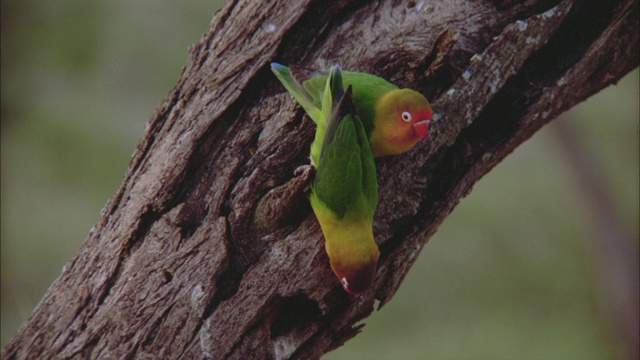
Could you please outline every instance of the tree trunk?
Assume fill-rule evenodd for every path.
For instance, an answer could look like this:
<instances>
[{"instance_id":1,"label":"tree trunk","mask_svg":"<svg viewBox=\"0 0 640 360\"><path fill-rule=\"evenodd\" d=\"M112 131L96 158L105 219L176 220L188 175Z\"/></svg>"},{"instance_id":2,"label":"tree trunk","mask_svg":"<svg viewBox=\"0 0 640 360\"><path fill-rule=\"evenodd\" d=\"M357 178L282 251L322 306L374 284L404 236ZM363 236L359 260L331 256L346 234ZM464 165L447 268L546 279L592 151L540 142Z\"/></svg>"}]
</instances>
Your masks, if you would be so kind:
<instances>
[{"instance_id":1,"label":"tree trunk","mask_svg":"<svg viewBox=\"0 0 640 360\"><path fill-rule=\"evenodd\" d=\"M303 358L317 358L356 335L360 327L354 325L371 313L376 299L383 305L391 299L425 243L476 181L546 123L638 66L638 1L529 0L523 3L516 1L332 1L302 0L298 2L231 0L214 16L209 32L193 48L180 80L150 121L121 186L75 257L69 262L30 317L1 354L4 359L43 358ZM330 270L319 226L308 205L307 193L310 177L308 154L315 127L269 71L270 61L319 68L338 63L345 69L369 72L424 93L432 101L436 116L429 139L405 155L377 160L380 201L373 230L382 254L375 283L366 293L353 297L344 292Z\"/></svg>"}]
</instances>

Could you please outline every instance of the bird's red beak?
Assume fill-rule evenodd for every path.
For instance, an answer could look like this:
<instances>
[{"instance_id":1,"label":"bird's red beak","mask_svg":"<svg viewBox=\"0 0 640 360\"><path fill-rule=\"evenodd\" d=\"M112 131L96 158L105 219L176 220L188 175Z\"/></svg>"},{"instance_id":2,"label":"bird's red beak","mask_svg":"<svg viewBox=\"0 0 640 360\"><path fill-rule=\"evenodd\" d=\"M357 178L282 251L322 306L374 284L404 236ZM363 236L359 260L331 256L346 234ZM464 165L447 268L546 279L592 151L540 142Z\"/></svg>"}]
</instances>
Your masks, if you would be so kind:
<instances>
[{"instance_id":1,"label":"bird's red beak","mask_svg":"<svg viewBox=\"0 0 640 360\"><path fill-rule=\"evenodd\" d=\"M413 125L414 131L421 141L425 140L428 135L430 124L430 120L422 120L424 121L417 122Z\"/></svg>"}]
</instances>

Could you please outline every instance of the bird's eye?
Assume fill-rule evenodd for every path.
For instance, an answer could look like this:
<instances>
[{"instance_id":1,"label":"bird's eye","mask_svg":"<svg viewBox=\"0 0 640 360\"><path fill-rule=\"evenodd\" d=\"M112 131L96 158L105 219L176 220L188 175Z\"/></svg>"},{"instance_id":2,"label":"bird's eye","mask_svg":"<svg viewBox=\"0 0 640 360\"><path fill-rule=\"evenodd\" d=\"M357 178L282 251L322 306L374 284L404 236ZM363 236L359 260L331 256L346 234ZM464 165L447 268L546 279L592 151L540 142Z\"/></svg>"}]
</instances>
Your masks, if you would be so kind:
<instances>
[{"instance_id":1,"label":"bird's eye","mask_svg":"<svg viewBox=\"0 0 640 360\"><path fill-rule=\"evenodd\" d=\"M412 121L412 117L411 113L405 111L401 114L402 118L402 120L406 122L410 122Z\"/></svg>"},{"instance_id":2,"label":"bird's eye","mask_svg":"<svg viewBox=\"0 0 640 360\"><path fill-rule=\"evenodd\" d=\"M349 285L347 280L346 277L342 277L341 280L341 284L342 282L343 287L348 288Z\"/></svg>"}]
</instances>

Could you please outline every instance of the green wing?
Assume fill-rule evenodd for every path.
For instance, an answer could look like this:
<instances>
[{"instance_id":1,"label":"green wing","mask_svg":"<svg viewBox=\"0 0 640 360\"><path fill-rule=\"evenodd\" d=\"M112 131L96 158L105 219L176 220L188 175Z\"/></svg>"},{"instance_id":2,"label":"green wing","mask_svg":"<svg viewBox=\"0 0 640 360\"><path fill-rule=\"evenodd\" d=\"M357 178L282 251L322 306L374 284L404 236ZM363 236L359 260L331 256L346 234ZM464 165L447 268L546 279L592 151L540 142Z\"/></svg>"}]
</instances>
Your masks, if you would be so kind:
<instances>
[{"instance_id":1,"label":"green wing","mask_svg":"<svg viewBox=\"0 0 640 360\"><path fill-rule=\"evenodd\" d=\"M297 100L317 125L321 124L325 119L319 114L322 107L322 102L327 81L330 76L330 70L311 70L293 66L289 67L276 63L271 63L272 70L287 89ZM384 79L367 73L344 71L342 77L345 87L350 85L353 87L352 98L359 116L368 136L373 130L376 104L383 95L390 91L398 89L398 87Z\"/></svg>"},{"instance_id":2,"label":"green wing","mask_svg":"<svg viewBox=\"0 0 640 360\"><path fill-rule=\"evenodd\" d=\"M345 88L350 85L353 87L352 99L365 130L368 136L373 130L375 115L375 111L378 100L384 95L390 91L398 89L398 87L384 79L370 74L357 72L343 71L342 76ZM295 74L294 77L300 79L302 85L311 98L318 99L322 98L322 96L329 72L317 70L304 70L299 68L291 67L291 71Z\"/></svg>"},{"instance_id":3,"label":"green wing","mask_svg":"<svg viewBox=\"0 0 640 360\"><path fill-rule=\"evenodd\" d=\"M314 71L272 63L271 68L278 78L305 110L317 125L316 135L311 147L311 158L317 168L316 177L313 188L315 198L323 202L330 210L341 218L345 216L366 216L372 218L378 203L377 182L375 164L367 136L372 131L375 112L375 103L383 94L398 87L383 79L372 75L354 72L342 72L337 65L329 70ZM369 118L363 122L361 113ZM344 92L344 85L349 86Z\"/></svg>"},{"instance_id":4,"label":"green wing","mask_svg":"<svg viewBox=\"0 0 640 360\"><path fill-rule=\"evenodd\" d=\"M324 136L327 120L331 116L331 112L335 107L333 94L335 91L340 92L336 95L342 96L342 79L340 75L336 76L330 76L321 74L295 67L289 67L273 62L271 65L272 70L277 77L298 102L317 125L315 139L311 146L311 158L314 165L318 163L318 159ZM313 78L320 77L324 79L321 85L318 81L308 81ZM332 71L340 72L339 67L335 67ZM314 89L313 86L321 86L321 89ZM331 88L333 83L335 83L335 88Z\"/></svg>"},{"instance_id":5,"label":"green wing","mask_svg":"<svg viewBox=\"0 0 640 360\"><path fill-rule=\"evenodd\" d=\"M337 101L328 122L322 145L313 189L316 198L324 203L339 218L349 217L356 218L368 217L372 219L377 205L377 183L375 166L368 139L353 102L351 85ZM327 81L327 89L330 83L337 84L341 82L339 69L333 77L333 81ZM338 94L341 89L333 88L334 94Z\"/></svg>"}]
</instances>

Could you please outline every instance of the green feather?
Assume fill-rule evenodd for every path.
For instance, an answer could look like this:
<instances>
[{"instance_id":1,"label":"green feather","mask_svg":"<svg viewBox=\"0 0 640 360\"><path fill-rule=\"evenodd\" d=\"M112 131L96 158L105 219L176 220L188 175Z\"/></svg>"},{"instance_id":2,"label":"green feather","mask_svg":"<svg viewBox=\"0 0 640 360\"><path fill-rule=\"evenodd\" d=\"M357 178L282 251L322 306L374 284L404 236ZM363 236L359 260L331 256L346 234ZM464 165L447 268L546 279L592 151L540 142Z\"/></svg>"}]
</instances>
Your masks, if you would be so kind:
<instances>
[{"instance_id":1,"label":"green feather","mask_svg":"<svg viewBox=\"0 0 640 360\"><path fill-rule=\"evenodd\" d=\"M330 96L331 92L327 90L331 71L325 70L310 70L293 66L289 67L273 62L271 66L273 72L286 88L290 92L311 118L318 126L315 139L311 149L311 157L313 164L317 165L320 148L330 114L326 112L328 107L322 104L326 101L325 96ZM378 101L386 94L399 88L385 79L370 74L348 71L340 72L340 88L353 87L351 98L361 122L364 127L367 138L369 138L374 129L374 123ZM335 98L340 99L341 93ZM330 99L330 103L336 99ZM335 105L329 107L333 109Z\"/></svg>"},{"instance_id":2,"label":"green feather","mask_svg":"<svg viewBox=\"0 0 640 360\"><path fill-rule=\"evenodd\" d=\"M316 136L311 146L311 158L316 167L316 175L312 185L310 201L326 240L325 247L333 270L347 292L354 294L365 291L373 281L380 253L373 236L372 227L374 215L378 200L378 194L375 164L366 128L363 124L354 99L354 89L350 83L344 91L344 80L339 67L335 66L327 72L308 73L296 68L287 68L278 64L272 64L273 71L317 124Z\"/></svg>"},{"instance_id":3,"label":"green feather","mask_svg":"<svg viewBox=\"0 0 640 360\"><path fill-rule=\"evenodd\" d=\"M326 125L326 131L323 137L313 190L317 198L339 218L347 217L352 218L373 218L378 198L375 164L366 133L353 103L351 85L342 95L340 72L338 67L330 71L332 75L327 82L326 88L334 89L329 92L336 95L341 95L338 101L332 100L333 107L327 112L331 114Z\"/></svg>"},{"instance_id":4,"label":"green feather","mask_svg":"<svg viewBox=\"0 0 640 360\"><path fill-rule=\"evenodd\" d=\"M342 72L337 65L328 71L314 71L272 63L272 70L285 87L302 106L318 126L311 148L311 158L317 170L312 199L316 198L321 201L340 218L348 215L373 217L378 199L375 165L368 137L373 128L373 120L375 116L375 105L379 98L398 87L381 78L369 74L354 72ZM344 86L349 87L345 93Z\"/></svg>"},{"instance_id":5,"label":"green feather","mask_svg":"<svg viewBox=\"0 0 640 360\"><path fill-rule=\"evenodd\" d=\"M341 97L336 90L349 86L353 88L351 98L371 146L375 157L401 154L409 150L419 142L426 139L429 128L429 123L433 117L433 112L426 98L416 91L409 89L401 89L384 79L370 74L346 71L341 73L342 86L336 85L336 89L329 89L332 76L327 70L308 70L292 66L288 67L272 62L272 70L287 89L303 107L318 126L314 143L311 150L312 164L317 164L321 144L330 114L326 112L330 103Z\"/></svg>"},{"instance_id":6,"label":"green feather","mask_svg":"<svg viewBox=\"0 0 640 360\"><path fill-rule=\"evenodd\" d=\"M290 69L283 65L274 62L271 65L272 70L276 76L315 122L319 124L322 117L320 109L321 103L321 97L315 97L305 89L301 82L297 81L296 77L292 76Z\"/></svg>"},{"instance_id":7,"label":"green feather","mask_svg":"<svg viewBox=\"0 0 640 360\"><path fill-rule=\"evenodd\" d=\"M352 98L359 116L365 128L368 137L373 130L376 106L380 98L389 92L398 89L398 87L384 79L370 74L350 71L342 71L342 79L345 87L352 86L353 90ZM308 70L292 66L290 72L291 80L286 80L299 84L296 91L300 91L301 87L306 96L312 100L308 103L312 103L319 107L325 88L329 72L322 70ZM292 93L300 103L296 94L292 92ZM277 64L276 66L285 66ZM320 122L314 119L316 123Z\"/></svg>"}]
</instances>

